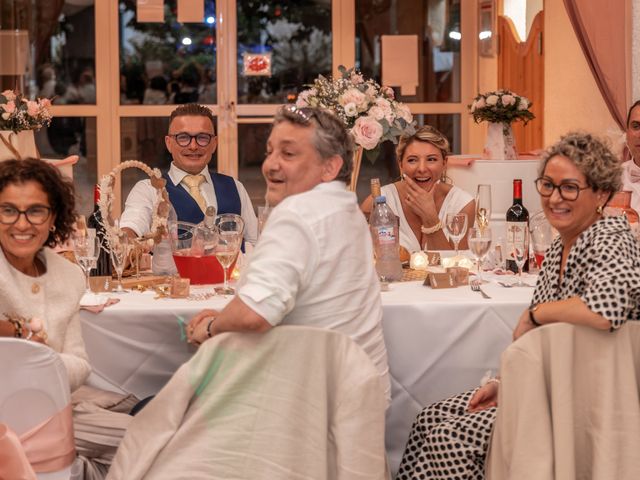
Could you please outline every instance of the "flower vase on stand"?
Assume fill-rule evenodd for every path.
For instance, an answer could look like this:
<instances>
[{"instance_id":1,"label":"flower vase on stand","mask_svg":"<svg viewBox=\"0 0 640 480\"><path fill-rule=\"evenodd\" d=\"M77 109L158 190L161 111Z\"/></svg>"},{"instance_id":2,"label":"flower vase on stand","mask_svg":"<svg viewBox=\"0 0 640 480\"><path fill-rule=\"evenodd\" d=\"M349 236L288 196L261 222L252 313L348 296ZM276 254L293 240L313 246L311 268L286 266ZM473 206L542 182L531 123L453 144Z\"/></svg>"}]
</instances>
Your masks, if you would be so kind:
<instances>
[{"instance_id":1,"label":"flower vase on stand","mask_svg":"<svg viewBox=\"0 0 640 480\"><path fill-rule=\"evenodd\" d=\"M517 158L517 154L512 127L510 123L489 122L483 156L488 159L499 160L511 160Z\"/></svg>"},{"instance_id":2,"label":"flower vase on stand","mask_svg":"<svg viewBox=\"0 0 640 480\"><path fill-rule=\"evenodd\" d=\"M36 147L33 129L16 132L9 130L0 130L0 161L12 159L39 158L39 154Z\"/></svg>"}]
</instances>

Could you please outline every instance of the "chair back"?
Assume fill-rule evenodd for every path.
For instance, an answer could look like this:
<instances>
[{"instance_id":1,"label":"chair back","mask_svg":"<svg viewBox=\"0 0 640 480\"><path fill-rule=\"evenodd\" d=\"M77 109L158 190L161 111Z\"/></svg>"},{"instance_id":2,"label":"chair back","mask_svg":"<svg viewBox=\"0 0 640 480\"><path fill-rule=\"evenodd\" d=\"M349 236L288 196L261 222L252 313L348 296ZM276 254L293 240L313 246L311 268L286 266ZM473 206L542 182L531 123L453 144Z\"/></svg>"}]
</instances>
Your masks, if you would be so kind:
<instances>
[{"instance_id":1,"label":"chair back","mask_svg":"<svg viewBox=\"0 0 640 480\"><path fill-rule=\"evenodd\" d=\"M377 370L365 352L349 338L335 331L296 326L278 326L263 334L239 333L221 334L204 343L192 360L183 365L166 386L132 422L117 453L109 473L109 479L164 479L183 478L268 479L350 480L387 478L385 468L384 429L386 402L383 386Z\"/></svg>"},{"instance_id":2,"label":"chair back","mask_svg":"<svg viewBox=\"0 0 640 480\"><path fill-rule=\"evenodd\" d=\"M487 462L487 480L563 479L616 480L637 479L640 466L640 322L628 322L615 332L602 331L587 327L561 323L544 326L528 332L506 349L501 358L501 384L498 402L499 406Z\"/></svg>"},{"instance_id":3,"label":"chair back","mask_svg":"<svg viewBox=\"0 0 640 480\"><path fill-rule=\"evenodd\" d=\"M70 390L66 370L58 354L50 348L34 342L11 338L0 338L0 363L2 367L0 374L0 422L5 424L20 437L68 407L70 403ZM52 472L37 472L39 480L69 479L70 467ZM72 436L73 430L69 415L65 431ZM52 441L56 443L60 440L54 437Z\"/></svg>"}]
</instances>

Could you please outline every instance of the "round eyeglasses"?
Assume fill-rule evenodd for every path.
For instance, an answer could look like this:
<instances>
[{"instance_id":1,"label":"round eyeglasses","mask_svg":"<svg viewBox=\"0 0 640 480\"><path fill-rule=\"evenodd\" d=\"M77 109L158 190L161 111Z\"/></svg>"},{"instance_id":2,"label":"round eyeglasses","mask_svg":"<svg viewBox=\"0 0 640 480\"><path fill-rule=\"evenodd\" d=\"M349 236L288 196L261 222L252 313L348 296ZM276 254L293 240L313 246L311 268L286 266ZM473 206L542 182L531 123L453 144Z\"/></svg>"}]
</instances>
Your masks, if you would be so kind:
<instances>
[{"instance_id":1,"label":"round eyeglasses","mask_svg":"<svg viewBox=\"0 0 640 480\"><path fill-rule=\"evenodd\" d=\"M32 206L25 210L20 210L11 205L0 205L0 223L6 225L12 225L16 223L21 215L24 214L28 222L33 225L40 225L45 223L49 218L51 214L51 208L46 206Z\"/></svg>"},{"instance_id":2,"label":"round eyeglasses","mask_svg":"<svg viewBox=\"0 0 640 480\"><path fill-rule=\"evenodd\" d=\"M215 135L203 132L198 133L194 135L184 132L180 132L176 134L170 134L167 136L173 137L177 144L182 147L186 147L190 145L193 139L195 139L197 145L201 147L205 147L209 145L212 139Z\"/></svg>"},{"instance_id":3,"label":"round eyeglasses","mask_svg":"<svg viewBox=\"0 0 640 480\"><path fill-rule=\"evenodd\" d=\"M536 189L542 197L548 197L552 196L554 190L557 189L561 198L567 201L574 201L578 198L580 191L591 188L590 186L585 187L581 187L577 184L572 182L562 183L558 185L555 184L546 178L541 177L535 180Z\"/></svg>"}]
</instances>

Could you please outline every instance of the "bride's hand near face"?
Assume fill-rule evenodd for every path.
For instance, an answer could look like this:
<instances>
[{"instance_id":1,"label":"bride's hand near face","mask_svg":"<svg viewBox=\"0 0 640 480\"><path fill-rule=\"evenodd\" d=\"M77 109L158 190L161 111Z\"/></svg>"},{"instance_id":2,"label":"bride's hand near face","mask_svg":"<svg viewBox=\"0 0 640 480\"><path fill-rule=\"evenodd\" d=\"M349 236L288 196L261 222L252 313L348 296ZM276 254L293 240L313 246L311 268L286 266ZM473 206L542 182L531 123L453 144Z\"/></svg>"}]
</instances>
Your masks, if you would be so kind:
<instances>
[{"instance_id":1,"label":"bride's hand near face","mask_svg":"<svg viewBox=\"0 0 640 480\"><path fill-rule=\"evenodd\" d=\"M413 180L408 175L404 175L405 192L401 200L405 204L417 215L419 216L423 225L432 225L438 222L438 212L435 203L434 192L435 194L435 184L429 191L422 188Z\"/></svg>"}]
</instances>

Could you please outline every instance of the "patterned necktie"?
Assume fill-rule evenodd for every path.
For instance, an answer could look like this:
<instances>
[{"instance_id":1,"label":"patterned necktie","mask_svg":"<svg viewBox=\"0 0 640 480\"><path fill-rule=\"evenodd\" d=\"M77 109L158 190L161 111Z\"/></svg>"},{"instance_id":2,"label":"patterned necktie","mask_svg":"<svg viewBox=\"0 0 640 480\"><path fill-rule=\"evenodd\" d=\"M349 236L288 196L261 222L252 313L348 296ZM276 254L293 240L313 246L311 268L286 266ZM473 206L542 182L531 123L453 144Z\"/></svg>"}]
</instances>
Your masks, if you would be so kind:
<instances>
[{"instance_id":1,"label":"patterned necktie","mask_svg":"<svg viewBox=\"0 0 640 480\"><path fill-rule=\"evenodd\" d=\"M204 175L201 174L197 175L187 175L183 178L182 182L187 186L189 193L192 197L197 203L203 212L206 210L207 205L205 200L200 190L200 186L205 180Z\"/></svg>"}]
</instances>

